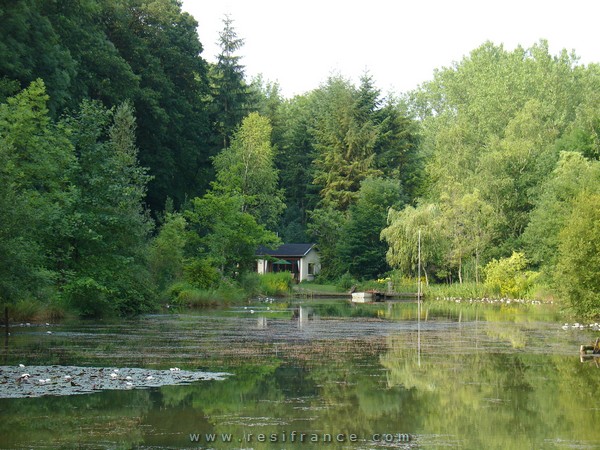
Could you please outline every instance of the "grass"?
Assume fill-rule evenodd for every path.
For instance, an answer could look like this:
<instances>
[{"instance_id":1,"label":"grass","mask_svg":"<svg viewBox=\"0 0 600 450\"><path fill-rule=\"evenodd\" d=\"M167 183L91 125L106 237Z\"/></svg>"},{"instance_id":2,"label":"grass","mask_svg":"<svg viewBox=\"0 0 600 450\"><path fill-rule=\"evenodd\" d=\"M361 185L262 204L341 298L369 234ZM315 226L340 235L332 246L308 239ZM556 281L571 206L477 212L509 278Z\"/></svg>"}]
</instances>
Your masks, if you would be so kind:
<instances>
[{"instance_id":1,"label":"grass","mask_svg":"<svg viewBox=\"0 0 600 450\"><path fill-rule=\"evenodd\" d=\"M247 299L248 296L246 292L236 284L224 281L217 288L211 289L201 289L184 282L178 282L173 284L167 288L162 297L162 301L176 305L193 308L199 308L240 303Z\"/></svg>"},{"instance_id":2,"label":"grass","mask_svg":"<svg viewBox=\"0 0 600 450\"><path fill-rule=\"evenodd\" d=\"M299 284L293 287L295 293L311 295L321 295L346 294L348 291L341 288L336 285L332 284L321 284L310 281L304 281Z\"/></svg>"},{"instance_id":3,"label":"grass","mask_svg":"<svg viewBox=\"0 0 600 450\"><path fill-rule=\"evenodd\" d=\"M62 304L55 302L45 303L38 300L28 299L24 299L12 304L6 304L0 305L0 310L3 322L4 318L4 308L8 307L9 322L23 322L42 323L49 322L54 323L62 321L72 315Z\"/></svg>"},{"instance_id":4,"label":"grass","mask_svg":"<svg viewBox=\"0 0 600 450\"><path fill-rule=\"evenodd\" d=\"M423 293L428 298L445 298L449 297L464 298L472 298L497 297L497 295L484 287L484 284L480 283L468 282L469 283L439 284L431 284L428 286L423 285Z\"/></svg>"}]
</instances>

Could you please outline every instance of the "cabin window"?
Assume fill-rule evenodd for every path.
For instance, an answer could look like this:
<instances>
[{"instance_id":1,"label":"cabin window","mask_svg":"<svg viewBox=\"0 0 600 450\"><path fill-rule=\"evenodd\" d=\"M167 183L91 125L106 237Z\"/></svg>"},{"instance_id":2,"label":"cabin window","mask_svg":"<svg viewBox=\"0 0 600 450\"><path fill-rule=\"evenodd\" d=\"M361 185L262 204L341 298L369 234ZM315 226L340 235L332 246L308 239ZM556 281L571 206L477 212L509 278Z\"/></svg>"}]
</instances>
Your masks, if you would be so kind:
<instances>
[{"instance_id":1,"label":"cabin window","mask_svg":"<svg viewBox=\"0 0 600 450\"><path fill-rule=\"evenodd\" d=\"M313 263L308 263L308 274L311 275L315 275L315 264Z\"/></svg>"}]
</instances>

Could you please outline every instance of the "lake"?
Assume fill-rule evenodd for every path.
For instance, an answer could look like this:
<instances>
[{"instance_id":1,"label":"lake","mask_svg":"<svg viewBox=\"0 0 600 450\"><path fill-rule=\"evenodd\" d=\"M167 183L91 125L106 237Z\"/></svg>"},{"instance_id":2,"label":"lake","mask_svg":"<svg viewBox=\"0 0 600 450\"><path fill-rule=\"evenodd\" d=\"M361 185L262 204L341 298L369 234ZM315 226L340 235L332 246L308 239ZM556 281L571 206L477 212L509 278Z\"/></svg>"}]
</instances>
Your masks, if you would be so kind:
<instances>
[{"instance_id":1,"label":"lake","mask_svg":"<svg viewBox=\"0 0 600 450\"><path fill-rule=\"evenodd\" d=\"M235 449L377 449L386 448L545 449L600 448L600 368L594 360L580 362L579 345L592 343L600 333L590 329L563 329L553 305L423 305L422 320L417 322L417 303L410 302L352 305L343 300L295 300L218 309L150 315L126 322L77 322L43 326L15 326L1 353L5 393L17 388L11 370L26 372L30 366L52 367L55 374L70 367L118 373L122 388L125 372L141 376L141 372L169 376L169 371L227 373L219 379L207 379L174 385L129 385L127 389L109 389L102 385L92 392L78 395L39 395L44 386L32 386L38 381L29 379L30 397L0 398L0 448L166 449L195 448ZM48 386L63 383L54 375L48 379Z\"/></svg>"}]
</instances>

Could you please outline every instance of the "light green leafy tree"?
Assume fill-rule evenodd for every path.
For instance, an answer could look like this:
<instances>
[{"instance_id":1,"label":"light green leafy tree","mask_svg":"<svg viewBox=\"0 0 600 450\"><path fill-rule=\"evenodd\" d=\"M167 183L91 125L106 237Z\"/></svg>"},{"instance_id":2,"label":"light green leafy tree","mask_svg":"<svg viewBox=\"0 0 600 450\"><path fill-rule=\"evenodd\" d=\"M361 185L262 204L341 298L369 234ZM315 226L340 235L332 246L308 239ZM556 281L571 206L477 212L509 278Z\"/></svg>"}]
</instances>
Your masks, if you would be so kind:
<instances>
[{"instance_id":1,"label":"light green leafy tree","mask_svg":"<svg viewBox=\"0 0 600 450\"><path fill-rule=\"evenodd\" d=\"M446 270L456 270L464 256L473 252L467 248L470 243L464 214L459 211L463 195L478 192L479 201L489 212L490 220L477 226L487 248L480 253L482 266L491 258L505 257L522 247L524 231L543 191L541 187L550 176L560 155L557 140L577 127L585 129L593 144L593 119L599 102L593 86L597 86L597 68L581 66L575 55L564 51L555 56L549 53L547 42L541 41L527 49L520 47L510 51L488 42L473 51L459 62L435 72L433 80L424 84L407 98L410 109L422 121L421 150L426 159L425 171L427 178L423 192L424 201L438 205L445 214L447 222L461 225L453 228L451 255L444 263ZM593 154L593 146L588 139L586 146L587 152Z\"/></svg>"},{"instance_id":2,"label":"light green leafy tree","mask_svg":"<svg viewBox=\"0 0 600 450\"><path fill-rule=\"evenodd\" d=\"M235 132L230 147L226 148L214 158L214 163L217 181L214 188L232 196L238 196L242 200L241 211L252 215L257 222L271 228L275 226L285 206L283 202L283 192L278 187L278 172L274 164L274 150L271 144L271 135L272 129L268 119L256 113L250 113L243 121L239 129Z\"/></svg>"},{"instance_id":3,"label":"light green leafy tree","mask_svg":"<svg viewBox=\"0 0 600 450\"><path fill-rule=\"evenodd\" d=\"M48 101L44 83L38 79L24 90L0 105L0 204L0 283L0 297L5 301L13 302L28 295L34 297L47 299L58 277L62 230L65 225L65 216L73 201L73 184L70 178L75 168L74 150L68 138L68 131L64 126L54 124L50 118L47 105Z\"/></svg>"},{"instance_id":4,"label":"light green leafy tree","mask_svg":"<svg viewBox=\"0 0 600 450\"><path fill-rule=\"evenodd\" d=\"M572 211L559 235L559 243L558 248L559 256L554 276L558 291L573 311L579 315L592 317L600 315L600 194L583 191L572 203Z\"/></svg>"},{"instance_id":5,"label":"light green leafy tree","mask_svg":"<svg viewBox=\"0 0 600 450\"><path fill-rule=\"evenodd\" d=\"M164 221L157 236L153 240L148 251L148 263L153 279L159 290L163 290L170 284L182 278L184 266L185 248L187 241L187 223L184 217L178 213L171 213L167 212L164 217Z\"/></svg>"},{"instance_id":6,"label":"light green leafy tree","mask_svg":"<svg viewBox=\"0 0 600 450\"><path fill-rule=\"evenodd\" d=\"M451 267L455 268L460 283L463 283L465 262L472 261L475 281L479 283L479 268L481 256L491 241L494 233L496 222L496 214L491 205L484 201L478 189L471 193L461 193L460 186L454 186L455 190L449 189L441 195L440 204L439 228L448 241L446 259Z\"/></svg>"},{"instance_id":7,"label":"light green leafy tree","mask_svg":"<svg viewBox=\"0 0 600 450\"><path fill-rule=\"evenodd\" d=\"M398 269L404 274L415 276L418 271L418 236L421 235L421 266L427 285L432 274L442 277L448 274L441 272L443 259L448 247L448 243L440 227L440 210L435 204L429 204L416 207L408 206L401 210L389 209L388 226L381 233L381 238L385 240L389 247L386 256L387 260L391 267Z\"/></svg>"},{"instance_id":8,"label":"light green leafy tree","mask_svg":"<svg viewBox=\"0 0 600 450\"><path fill-rule=\"evenodd\" d=\"M528 254L534 264L542 269L546 276L551 276L559 259L558 247L560 242L559 235L571 217L573 201L583 192L596 193L600 192L600 163L596 161L589 161L580 152L562 152L556 167L549 178L541 185L541 192L536 207L531 214L531 219L522 237Z\"/></svg>"}]
</instances>

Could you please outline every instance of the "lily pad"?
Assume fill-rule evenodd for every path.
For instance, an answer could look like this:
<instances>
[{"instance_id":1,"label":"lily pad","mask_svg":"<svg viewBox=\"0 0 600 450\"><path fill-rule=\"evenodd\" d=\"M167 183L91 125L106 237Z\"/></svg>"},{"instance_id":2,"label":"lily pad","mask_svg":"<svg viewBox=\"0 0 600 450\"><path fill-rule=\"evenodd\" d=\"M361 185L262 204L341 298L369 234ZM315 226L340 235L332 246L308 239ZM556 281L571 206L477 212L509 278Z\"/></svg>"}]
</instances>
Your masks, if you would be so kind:
<instances>
[{"instance_id":1,"label":"lily pad","mask_svg":"<svg viewBox=\"0 0 600 450\"><path fill-rule=\"evenodd\" d=\"M167 385L178 385L209 380L222 380L230 374L226 373L193 371L182 370L175 368L159 370L136 368L88 367L52 365L54 366L0 366L0 398L16 398L86 394L104 390L120 390L159 387Z\"/></svg>"}]
</instances>

